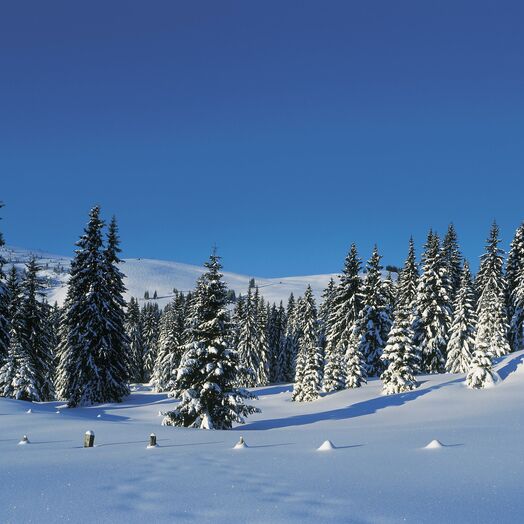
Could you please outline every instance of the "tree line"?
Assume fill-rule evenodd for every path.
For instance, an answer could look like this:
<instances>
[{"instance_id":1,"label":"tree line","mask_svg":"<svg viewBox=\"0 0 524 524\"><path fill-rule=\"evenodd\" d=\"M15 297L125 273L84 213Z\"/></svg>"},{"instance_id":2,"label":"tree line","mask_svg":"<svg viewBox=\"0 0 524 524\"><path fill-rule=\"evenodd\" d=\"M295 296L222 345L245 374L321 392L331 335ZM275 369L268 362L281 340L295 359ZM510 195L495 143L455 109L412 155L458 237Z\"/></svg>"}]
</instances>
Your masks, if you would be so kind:
<instances>
[{"instance_id":1,"label":"tree line","mask_svg":"<svg viewBox=\"0 0 524 524\"><path fill-rule=\"evenodd\" d=\"M247 402L254 396L245 388L293 382L292 401L314 401L324 392L360 387L370 377L380 377L385 395L401 393L418 387L417 375L431 373L465 373L467 386L480 389L496 382L493 359L524 348L524 224L517 229L506 260L501 249L498 225L492 224L476 277L461 254L454 226L450 225L442 241L436 232L429 231L419 265L412 238L409 242L407 258L396 279L385 273L376 246L364 267L355 245L350 247L340 278L331 280L322 295L319 308L309 285L302 297L290 296L286 304L268 304L252 279L246 292L237 297L228 291L222 277L220 258L214 251L192 293L175 292L172 301L161 310L153 299L142 304L134 297L126 304L117 224L114 217L107 227L94 207L71 264L67 297L61 308L46 303L37 260L30 260L20 275L13 265L5 276L0 258L0 396L32 401L65 400L70 407L121 401L129 392L129 383L150 382L154 389L180 399L174 410L164 414L163 424L210 428L228 428L258 410Z\"/></svg>"}]
</instances>

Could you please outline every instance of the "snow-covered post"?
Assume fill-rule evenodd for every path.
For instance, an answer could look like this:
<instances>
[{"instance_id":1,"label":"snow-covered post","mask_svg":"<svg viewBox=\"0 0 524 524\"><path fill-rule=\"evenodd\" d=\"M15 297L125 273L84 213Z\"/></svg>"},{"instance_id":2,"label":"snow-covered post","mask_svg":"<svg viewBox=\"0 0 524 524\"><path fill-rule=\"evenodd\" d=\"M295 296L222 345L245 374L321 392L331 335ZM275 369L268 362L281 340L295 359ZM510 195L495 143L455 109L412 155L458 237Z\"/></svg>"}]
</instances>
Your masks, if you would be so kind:
<instances>
[{"instance_id":1,"label":"snow-covered post","mask_svg":"<svg viewBox=\"0 0 524 524\"><path fill-rule=\"evenodd\" d=\"M149 439L149 443L148 447L150 448L158 446L157 445L157 438L155 434L153 433L151 433Z\"/></svg>"},{"instance_id":2,"label":"snow-covered post","mask_svg":"<svg viewBox=\"0 0 524 524\"><path fill-rule=\"evenodd\" d=\"M85 432L84 439L84 448L90 448L94 446L95 435L93 431L89 430Z\"/></svg>"}]
</instances>

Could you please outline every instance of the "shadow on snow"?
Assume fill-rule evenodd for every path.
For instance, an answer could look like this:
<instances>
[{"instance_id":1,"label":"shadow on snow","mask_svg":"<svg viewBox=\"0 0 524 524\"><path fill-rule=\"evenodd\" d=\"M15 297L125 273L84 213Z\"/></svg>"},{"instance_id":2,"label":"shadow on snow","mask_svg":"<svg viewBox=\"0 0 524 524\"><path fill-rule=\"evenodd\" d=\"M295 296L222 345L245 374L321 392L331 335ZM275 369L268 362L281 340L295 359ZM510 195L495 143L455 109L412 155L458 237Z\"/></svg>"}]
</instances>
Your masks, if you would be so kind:
<instances>
[{"instance_id":1,"label":"shadow on snow","mask_svg":"<svg viewBox=\"0 0 524 524\"><path fill-rule=\"evenodd\" d=\"M458 378L423 389L419 389L401 394L382 396L356 403L346 407L332 410L273 419L260 420L233 428L238 431L255 430L263 430L305 425L323 421L348 419L373 414L382 409L403 405L408 402L423 396L430 392L454 383L462 382L464 378Z\"/></svg>"}]
</instances>

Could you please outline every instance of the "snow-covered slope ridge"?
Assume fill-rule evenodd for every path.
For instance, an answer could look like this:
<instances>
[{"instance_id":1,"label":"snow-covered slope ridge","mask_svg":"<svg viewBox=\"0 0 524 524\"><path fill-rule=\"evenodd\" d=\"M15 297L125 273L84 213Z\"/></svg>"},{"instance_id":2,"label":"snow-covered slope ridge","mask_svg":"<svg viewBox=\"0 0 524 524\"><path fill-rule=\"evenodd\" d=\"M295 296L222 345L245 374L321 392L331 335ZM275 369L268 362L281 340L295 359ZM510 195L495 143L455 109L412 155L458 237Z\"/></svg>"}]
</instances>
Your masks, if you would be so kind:
<instances>
[{"instance_id":1,"label":"snow-covered slope ridge","mask_svg":"<svg viewBox=\"0 0 524 524\"><path fill-rule=\"evenodd\" d=\"M156 290L159 298L158 303L162 307L170 301L174 288L180 291L188 291L193 289L196 281L205 269L201 267L177 262L139 258L125 260L121 268L126 276L127 298L132 296L143 299L145 291L149 291L151 298ZM226 272L224 276L229 288L244 295L248 289L249 281L253 277L265 299L271 302L287 301L291 292L300 297L310 283L317 298L320 298L322 291L328 284L330 277L338 278L332 274L278 278L263 278ZM51 304L56 300L60 305L65 298L67 290L68 270L71 258L40 251L8 247L0 251L9 264L22 268L31 256L36 256L43 268L42 275L46 280L48 300Z\"/></svg>"}]
</instances>

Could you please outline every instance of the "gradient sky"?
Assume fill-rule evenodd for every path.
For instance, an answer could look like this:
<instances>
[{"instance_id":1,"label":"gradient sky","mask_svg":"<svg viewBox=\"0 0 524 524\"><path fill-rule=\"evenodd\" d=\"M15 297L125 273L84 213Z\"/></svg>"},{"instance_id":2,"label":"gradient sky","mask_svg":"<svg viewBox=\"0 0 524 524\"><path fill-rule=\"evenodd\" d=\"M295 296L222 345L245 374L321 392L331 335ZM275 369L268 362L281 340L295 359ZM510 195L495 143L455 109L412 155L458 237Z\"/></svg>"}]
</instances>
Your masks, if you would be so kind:
<instances>
[{"instance_id":1,"label":"gradient sky","mask_svg":"<svg viewBox=\"0 0 524 524\"><path fill-rule=\"evenodd\" d=\"M500 222L505 248L524 215L524 3L520 1L269 1L81 1L35 1L3 2L0 8L0 199L5 202L1 227L9 244L70 255L92 204L99 203L106 218L115 213L119 220L125 256L169 259L191 263L203 263L215 242L227 270L262 276L339 272L349 244L356 241L362 258L367 259L375 241L388 264L402 264L411 233L420 249L430 226L443 233L450 220L455 223L464 252L475 268L493 218Z\"/></svg>"}]
</instances>

